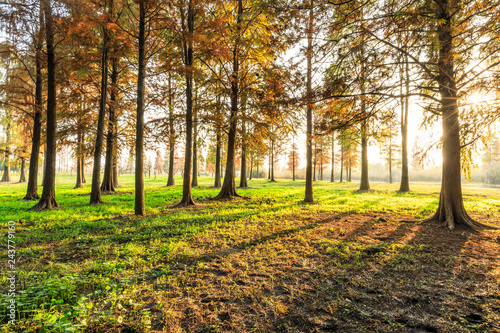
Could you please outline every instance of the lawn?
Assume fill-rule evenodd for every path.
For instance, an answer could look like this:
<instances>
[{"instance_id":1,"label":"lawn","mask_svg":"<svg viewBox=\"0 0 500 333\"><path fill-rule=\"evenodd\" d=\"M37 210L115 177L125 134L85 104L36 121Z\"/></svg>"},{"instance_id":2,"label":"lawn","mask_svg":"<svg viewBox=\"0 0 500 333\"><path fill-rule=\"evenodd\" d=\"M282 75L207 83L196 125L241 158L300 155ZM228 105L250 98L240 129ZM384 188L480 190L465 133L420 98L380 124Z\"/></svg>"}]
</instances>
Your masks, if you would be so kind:
<instances>
[{"instance_id":1,"label":"lawn","mask_svg":"<svg viewBox=\"0 0 500 333\"><path fill-rule=\"evenodd\" d=\"M167 176L145 178L147 216L133 216L133 175L120 176L119 194L102 196L106 205L88 206L90 183L82 189L74 189L74 176L58 174L56 195L61 209L43 212L26 211L35 202L23 202L26 184L0 184L3 244L1 250L3 265L7 267L8 220L15 221L16 261L17 279L16 326L8 325L6 296L1 299L2 332L389 332L500 332L500 230L471 231L460 228L452 232L438 225L421 221L437 209L439 186L414 185L410 194L398 194L398 184L372 184L373 192L356 193L358 184L315 182L314 194L318 204L302 205L304 181L283 180L273 183L263 179L248 181L251 188L238 190L245 198L222 202L211 200L219 191L211 187L214 179L201 177L200 186L192 190L197 207L179 209L174 207L181 197L182 186L165 187ZM488 225L500 227L500 190L464 188L465 205L471 216ZM1 271L1 281L5 295L8 284L6 268Z\"/></svg>"}]
</instances>

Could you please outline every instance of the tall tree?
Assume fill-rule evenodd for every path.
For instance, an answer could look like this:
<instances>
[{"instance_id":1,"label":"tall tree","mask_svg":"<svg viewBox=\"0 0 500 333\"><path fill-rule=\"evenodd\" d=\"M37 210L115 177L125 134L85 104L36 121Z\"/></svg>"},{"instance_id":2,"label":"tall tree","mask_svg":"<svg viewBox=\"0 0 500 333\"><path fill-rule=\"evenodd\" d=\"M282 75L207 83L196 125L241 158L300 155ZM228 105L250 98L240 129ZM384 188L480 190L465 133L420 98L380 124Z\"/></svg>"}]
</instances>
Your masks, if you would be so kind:
<instances>
[{"instance_id":1,"label":"tall tree","mask_svg":"<svg viewBox=\"0 0 500 333\"><path fill-rule=\"evenodd\" d=\"M47 106L46 135L47 139L46 146L45 167L42 196L37 204L30 209L34 210L45 210L59 207L55 195L56 150L56 132L57 128L56 97L56 64L54 38L54 25L50 0L43 0L43 4L45 19L46 44L47 56Z\"/></svg>"}]
</instances>

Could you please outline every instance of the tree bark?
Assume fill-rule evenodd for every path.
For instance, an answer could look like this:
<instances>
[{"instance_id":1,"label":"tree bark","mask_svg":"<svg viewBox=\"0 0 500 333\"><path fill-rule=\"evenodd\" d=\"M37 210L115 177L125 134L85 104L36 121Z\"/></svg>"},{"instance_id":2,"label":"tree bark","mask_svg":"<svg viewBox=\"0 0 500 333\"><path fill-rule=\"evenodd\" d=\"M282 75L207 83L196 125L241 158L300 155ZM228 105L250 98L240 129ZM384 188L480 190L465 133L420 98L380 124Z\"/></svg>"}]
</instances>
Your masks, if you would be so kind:
<instances>
[{"instance_id":1,"label":"tree bark","mask_svg":"<svg viewBox=\"0 0 500 333\"><path fill-rule=\"evenodd\" d=\"M20 178L19 183L23 183L26 182L25 165L26 163L24 158L21 158L21 163Z\"/></svg>"},{"instance_id":2,"label":"tree bark","mask_svg":"<svg viewBox=\"0 0 500 333\"><path fill-rule=\"evenodd\" d=\"M100 180L102 148L103 144L106 105L108 78L108 34L107 30L104 26L102 27L103 35L101 69L101 84L100 99L95 147L94 148L94 155L92 181L90 200L90 204L99 204L103 203L101 196Z\"/></svg>"},{"instance_id":3,"label":"tree bark","mask_svg":"<svg viewBox=\"0 0 500 333\"><path fill-rule=\"evenodd\" d=\"M271 182L275 182L276 181L274 177L274 140L271 140L271 153L270 158L271 156L270 163L270 180Z\"/></svg>"},{"instance_id":4,"label":"tree bark","mask_svg":"<svg viewBox=\"0 0 500 333\"><path fill-rule=\"evenodd\" d=\"M342 184L343 180L343 176L344 162L344 146L341 142L341 159L340 176L340 181Z\"/></svg>"},{"instance_id":5,"label":"tree bark","mask_svg":"<svg viewBox=\"0 0 500 333\"><path fill-rule=\"evenodd\" d=\"M57 128L56 109L56 78L55 74L56 65L55 60L54 37L52 12L50 0L43 0L43 4L45 16L46 30L47 66L47 103L46 134L47 138L46 146L45 167L42 196L37 204L30 209L33 210L47 210L59 207L55 195L55 182L56 160L56 132Z\"/></svg>"},{"instance_id":6,"label":"tree bark","mask_svg":"<svg viewBox=\"0 0 500 333\"><path fill-rule=\"evenodd\" d=\"M193 127L194 125L193 138L193 160L192 164L193 168L192 181L192 187L197 187L198 185L198 147L197 143L198 137L198 91L196 87L195 92L195 104L193 118L194 118L194 122Z\"/></svg>"},{"instance_id":7,"label":"tree bark","mask_svg":"<svg viewBox=\"0 0 500 333\"><path fill-rule=\"evenodd\" d=\"M77 139L76 156L77 160L76 181L75 188L83 188L83 179L82 175L83 175L82 154L82 131L80 127L81 126L80 122L80 118L77 124Z\"/></svg>"},{"instance_id":8,"label":"tree bark","mask_svg":"<svg viewBox=\"0 0 500 333\"><path fill-rule=\"evenodd\" d=\"M442 152L443 156L442 177L442 184L438 209L434 215L429 220L437 221L446 224L451 231L458 225L463 225L468 227L475 228L480 225L470 217L466 211L463 202L461 183L461 163L460 158L461 148L459 127L460 125L459 112L457 100L457 90L455 78L454 65L453 38L452 32L449 0L437 0L437 19L442 23L437 26L437 33L440 46L438 60L438 67L439 73L437 80L441 97L441 101L443 136L443 145Z\"/></svg>"},{"instance_id":9,"label":"tree bark","mask_svg":"<svg viewBox=\"0 0 500 333\"><path fill-rule=\"evenodd\" d=\"M111 60L112 64L110 102L108 109L108 131L106 141L106 153L104 170L103 181L101 185L101 192L115 192L115 184L114 171L116 152L115 154L116 146L115 148L116 138L115 140L116 132L115 133L116 125L116 94L118 79L117 63L116 55L113 55Z\"/></svg>"},{"instance_id":10,"label":"tree bark","mask_svg":"<svg viewBox=\"0 0 500 333\"><path fill-rule=\"evenodd\" d=\"M249 176L249 180L252 180L253 176L253 165L254 159L254 155L252 152L251 156L250 171Z\"/></svg>"},{"instance_id":11,"label":"tree bark","mask_svg":"<svg viewBox=\"0 0 500 333\"><path fill-rule=\"evenodd\" d=\"M243 12L243 7L242 0L238 0L237 25L237 32L238 36L233 49L233 71L231 81L231 106L228 137L227 158L225 174L223 184L220 192L217 196L218 199L225 199L233 197L239 197L236 191L235 180L235 147L237 128L238 105L239 87L239 60L240 38L239 34L241 33L240 28Z\"/></svg>"},{"instance_id":12,"label":"tree bark","mask_svg":"<svg viewBox=\"0 0 500 333\"><path fill-rule=\"evenodd\" d=\"M333 182L335 181L334 176L334 165L335 167L334 161L335 153L334 155L335 141L335 137L333 132L332 135L332 143L331 160L331 175L330 182L334 183Z\"/></svg>"},{"instance_id":13,"label":"tree bark","mask_svg":"<svg viewBox=\"0 0 500 333\"><path fill-rule=\"evenodd\" d=\"M187 68L185 76L186 76L186 138L183 179L183 195L181 201L177 206L184 206L195 205L191 191L191 171L192 153L193 119L193 73L192 69L193 63L193 46L192 37L194 33L194 15L193 0L189 0L187 20L189 39L185 37L184 44L185 64ZM183 20L182 18L184 31L185 31L184 17Z\"/></svg>"},{"instance_id":14,"label":"tree bark","mask_svg":"<svg viewBox=\"0 0 500 333\"><path fill-rule=\"evenodd\" d=\"M410 192L409 181L408 158L408 124L409 102L409 67L408 56L405 57L406 91L406 95L404 103L402 98L401 123L402 150L402 169L401 182L399 192Z\"/></svg>"},{"instance_id":15,"label":"tree bark","mask_svg":"<svg viewBox=\"0 0 500 333\"><path fill-rule=\"evenodd\" d=\"M307 58L307 78L306 89L307 99L306 122L306 176L305 195L304 202L313 202L313 167L312 163L313 157L312 146L313 142L312 131L312 125L313 121L312 112L313 108L312 99L312 65L313 21L314 16L313 7L313 0L310 1L309 16L308 35Z\"/></svg>"},{"instance_id":16,"label":"tree bark","mask_svg":"<svg viewBox=\"0 0 500 333\"><path fill-rule=\"evenodd\" d=\"M175 140L174 117L174 94L171 81L171 74L169 74L169 81L168 85L169 89L169 166L167 186L174 186L175 184L174 170L175 156Z\"/></svg>"},{"instance_id":17,"label":"tree bark","mask_svg":"<svg viewBox=\"0 0 500 333\"><path fill-rule=\"evenodd\" d=\"M23 200L27 201L32 200L36 200L40 198L37 191L38 183L38 172L41 137L41 121L43 108L42 105L42 91L43 87L42 68L42 61L43 39L42 35L43 17L43 9L40 5L39 21L40 19L40 26L35 45L35 64L36 68L35 91L34 121L33 128L32 146L31 150L30 159L27 192Z\"/></svg>"},{"instance_id":18,"label":"tree bark","mask_svg":"<svg viewBox=\"0 0 500 333\"><path fill-rule=\"evenodd\" d=\"M4 159L4 172L2 177L1 182L9 182L11 181L10 162L10 146L11 134L10 136L11 128L11 122L10 117L7 121L6 132L6 138L7 146Z\"/></svg>"},{"instance_id":19,"label":"tree bark","mask_svg":"<svg viewBox=\"0 0 500 333\"><path fill-rule=\"evenodd\" d=\"M144 142L144 105L145 83L145 23L145 1L141 0L139 3L139 34L138 42L139 46L138 53L138 67L137 90L137 98L136 143L135 178L135 215L145 216L144 187L144 152L143 148Z\"/></svg>"},{"instance_id":20,"label":"tree bark","mask_svg":"<svg viewBox=\"0 0 500 333\"><path fill-rule=\"evenodd\" d=\"M241 162L241 169L240 184L240 188L244 188L248 187L247 178L246 154L247 147L246 140L247 140L246 135L246 124L244 119L242 122L242 141ZM245 108L243 105L243 117L245 117Z\"/></svg>"}]
</instances>

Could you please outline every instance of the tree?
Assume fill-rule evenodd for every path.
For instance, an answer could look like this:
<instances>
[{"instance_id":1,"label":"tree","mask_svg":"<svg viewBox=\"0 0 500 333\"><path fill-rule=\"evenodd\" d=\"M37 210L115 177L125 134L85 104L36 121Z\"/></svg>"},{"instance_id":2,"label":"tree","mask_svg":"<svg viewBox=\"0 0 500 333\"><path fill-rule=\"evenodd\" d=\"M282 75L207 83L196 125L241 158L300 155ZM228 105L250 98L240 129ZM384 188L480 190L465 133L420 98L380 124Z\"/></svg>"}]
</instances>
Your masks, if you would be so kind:
<instances>
[{"instance_id":1,"label":"tree","mask_svg":"<svg viewBox=\"0 0 500 333\"><path fill-rule=\"evenodd\" d=\"M55 195L56 147L56 132L57 128L56 111L56 67L54 41L54 27L50 0L43 0L43 5L45 17L45 22L47 57L47 108L46 131L47 141L46 146L47 152L45 156L45 167L42 196L37 204L30 209L35 210L45 210L59 207Z\"/></svg>"},{"instance_id":2,"label":"tree","mask_svg":"<svg viewBox=\"0 0 500 333\"><path fill-rule=\"evenodd\" d=\"M293 139L291 148L288 157L288 169L293 172L292 173L292 179L294 182L296 177L296 173L295 171L297 167L299 164L300 158L299 160L298 148Z\"/></svg>"}]
</instances>

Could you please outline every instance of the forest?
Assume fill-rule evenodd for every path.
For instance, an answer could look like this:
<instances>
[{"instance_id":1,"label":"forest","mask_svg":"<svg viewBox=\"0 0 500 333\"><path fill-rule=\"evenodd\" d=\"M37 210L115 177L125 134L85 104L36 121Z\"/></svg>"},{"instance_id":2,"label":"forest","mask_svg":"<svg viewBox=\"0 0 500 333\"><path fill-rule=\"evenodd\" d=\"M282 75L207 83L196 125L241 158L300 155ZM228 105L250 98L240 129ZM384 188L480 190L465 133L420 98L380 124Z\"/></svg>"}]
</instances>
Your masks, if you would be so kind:
<instances>
[{"instance_id":1,"label":"forest","mask_svg":"<svg viewBox=\"0 0 500 333\"><path fill-rule=\"evenodd\" d=\"M0 214L2 218L0 332L500 332L500 6L500 0L228 0L0 0Z\"/></svg>"}]
</instances>

